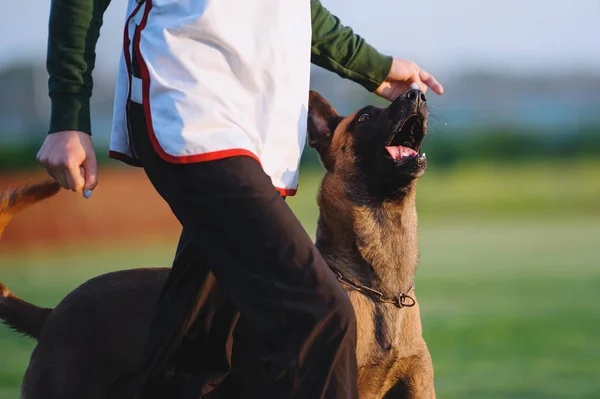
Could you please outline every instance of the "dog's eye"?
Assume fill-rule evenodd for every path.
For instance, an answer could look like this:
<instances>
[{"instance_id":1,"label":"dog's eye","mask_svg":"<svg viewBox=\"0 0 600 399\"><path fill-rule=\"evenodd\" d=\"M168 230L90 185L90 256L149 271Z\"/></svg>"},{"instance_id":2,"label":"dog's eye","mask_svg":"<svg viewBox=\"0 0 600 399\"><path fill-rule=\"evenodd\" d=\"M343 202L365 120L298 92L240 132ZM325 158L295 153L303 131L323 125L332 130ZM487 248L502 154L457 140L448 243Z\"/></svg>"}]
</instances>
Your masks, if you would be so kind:
<instances>
[{"instance_id":1,"label":"dog's eye","mask_svg":"<svg viewBox=\"0 0 600 399\"><path fill-rule=\"evenodd\" d=\"M364 122L370 119L370 115L366 113L362 114L361 114L358 119L358 122Z\"/></svg>"}]
</instances>

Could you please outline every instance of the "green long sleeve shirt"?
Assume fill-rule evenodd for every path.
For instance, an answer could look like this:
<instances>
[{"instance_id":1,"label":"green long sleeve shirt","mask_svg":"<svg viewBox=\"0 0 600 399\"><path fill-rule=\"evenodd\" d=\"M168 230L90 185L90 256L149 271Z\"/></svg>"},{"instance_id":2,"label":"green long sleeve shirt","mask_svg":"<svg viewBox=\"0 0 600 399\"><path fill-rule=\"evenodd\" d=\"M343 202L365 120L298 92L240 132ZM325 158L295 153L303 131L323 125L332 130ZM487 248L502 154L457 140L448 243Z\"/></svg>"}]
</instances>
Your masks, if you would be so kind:
<instances>
[{"instance_id":1,"label":"green long sleeve shirt","mask_svg":"<svg viewBox=\"0 0 600 399\"><path fill-rule=\"evenodd\" d=\"M47 55L47 68L49 75L49 92L51 103L50 133L65 130L77 130L91 134L90 111L90 99L93 87L92 73L96 60L95 50L103 20L104 13L111 0L52 0L50 13ZM387 76L391 67L392 57L381 54L350 28L341 24L340 20L323 7L319 0L311 0L312 35L311 50L311 62L343 77L354 81L370 91L375 90Z\"/></svg>"}]
</instances>

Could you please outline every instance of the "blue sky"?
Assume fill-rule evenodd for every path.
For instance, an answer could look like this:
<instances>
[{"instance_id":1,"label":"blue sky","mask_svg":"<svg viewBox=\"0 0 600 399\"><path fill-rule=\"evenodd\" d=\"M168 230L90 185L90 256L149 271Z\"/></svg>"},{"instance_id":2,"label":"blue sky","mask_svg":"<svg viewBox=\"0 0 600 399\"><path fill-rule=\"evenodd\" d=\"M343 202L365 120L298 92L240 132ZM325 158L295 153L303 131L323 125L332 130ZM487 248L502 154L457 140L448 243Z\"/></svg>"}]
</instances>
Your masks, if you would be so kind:
<instances>
[{"instance_id":1,"label":"blue sky","mask_svg":"<svg viewBox=\"0 0 600 399\"><path fill-rule=\"evenodd\" d=\"M491 69L513 73L534 72L545 73L583 70L600 71L600 0L504 0L500 1L444 0L393 1L389 0L322 0L326 7L382 51L397 56L414 60L438 76L449 74L468 68ZM34 0L5 1L0 18L0 67L18 59L44 59L47 34L47 23L50 1ZM102 71L114 70L119 55L126 0L113 0L106 15L98 48L98 69Z\"/></svg>"}]
</instances>

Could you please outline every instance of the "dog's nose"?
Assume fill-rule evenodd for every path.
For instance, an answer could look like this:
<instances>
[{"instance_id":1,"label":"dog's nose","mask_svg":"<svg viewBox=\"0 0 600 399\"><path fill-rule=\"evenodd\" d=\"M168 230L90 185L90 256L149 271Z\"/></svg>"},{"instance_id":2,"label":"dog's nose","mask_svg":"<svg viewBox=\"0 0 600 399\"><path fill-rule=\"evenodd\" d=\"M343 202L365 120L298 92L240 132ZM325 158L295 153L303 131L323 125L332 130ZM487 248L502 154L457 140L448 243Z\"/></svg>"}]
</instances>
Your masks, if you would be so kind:
<instances>
[{"instance_id":1,"label":"dog's nose","mask_svg":"<svg viewBox=\"0 0 600 399\"><path fill-rule=\"evenodd\" d=\"M405 94L405 98L412 101L419 103L423 103L427 101L424 93L418 89L409 89Z\"/></svg>"},{"instance_id":2,"label":"dog's nose","mask_svg":"<svg viewBox=\"0 0 600 399\"><path fill-rule=\"evenodd\" d=\"M421 90L417 89L410 89L397 97L390 105L389 109L392 114L400 112L415 112L419 110L421 106L425 104L426 100L425 94Z\"/></svg>"}]
</instances>

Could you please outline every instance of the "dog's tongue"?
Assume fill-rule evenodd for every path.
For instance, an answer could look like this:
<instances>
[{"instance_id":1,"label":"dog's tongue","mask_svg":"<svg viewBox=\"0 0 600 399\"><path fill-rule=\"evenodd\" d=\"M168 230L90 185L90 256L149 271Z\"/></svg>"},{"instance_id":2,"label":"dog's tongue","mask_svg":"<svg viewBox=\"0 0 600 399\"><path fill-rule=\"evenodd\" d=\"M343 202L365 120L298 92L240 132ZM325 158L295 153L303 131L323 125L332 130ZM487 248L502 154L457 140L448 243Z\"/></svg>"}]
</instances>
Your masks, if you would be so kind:
<instances>
[{"instance_id":1,"label":"dog's tongue","mask_svg":"<svg viewBox=\"0 0 600 399\"><path fill-rule=\"evenodd\" d=\"M386 149L390 155L394 160L399 160L403 158L404 157L410 156L414 156L418 155L417 152L410 148L401 146L385 146Z\"/></svg>"}]
</instances>

